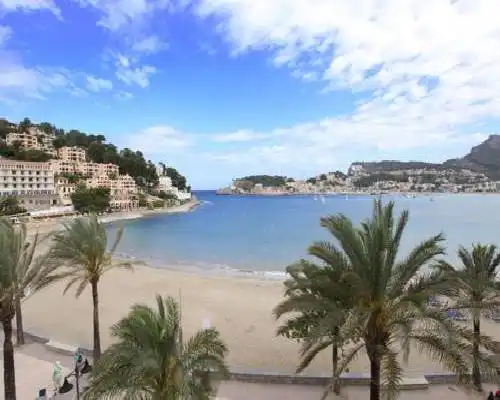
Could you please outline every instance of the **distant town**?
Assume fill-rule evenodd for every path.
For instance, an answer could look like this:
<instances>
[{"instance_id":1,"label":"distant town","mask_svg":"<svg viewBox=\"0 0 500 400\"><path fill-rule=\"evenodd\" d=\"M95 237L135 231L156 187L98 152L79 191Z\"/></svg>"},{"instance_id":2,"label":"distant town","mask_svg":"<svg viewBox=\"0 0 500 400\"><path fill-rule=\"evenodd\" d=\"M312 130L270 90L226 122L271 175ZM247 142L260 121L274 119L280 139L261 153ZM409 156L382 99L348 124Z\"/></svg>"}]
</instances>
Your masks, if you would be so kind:
<instances>
[{"instance_id":1,"label":"distant town","mask_svg":"<svg viewBox=\"0 0 500 400\"><path fill-rule=\"evenodd\" d=\"M0 215L26 214L47 216L86 212L129 211L142 208L149 209L163 208L191 200L191 192L186 180L177 170L162 163L155 165L145 160L141 152L124 149L119 152L114 145L106 143L103 135L88 135L76 130L66 132L48 123L34 124L27 118L19 123L13 123L0 118Z\"/></svg>"},{"instance_id":2,"label":"distant town","mask_svg":"<svg viewBox=\"0 0 500 400\"><path fill-rule=\"evenodd\" d=\"M377 162L358 162L352 163L346 172L338 171L325 173L302 180L284 176L254 175L234 179L231 185L216 191L221 195L239 195L243 194L262 195L328 194L350 193L369 194L400 193L500 193L500 135L490 135L486 141L474 147L465 157L447 160L442 163L431 163L416 161L405 162L392 160L388 160Z\"/></svg>"}]
</instances>

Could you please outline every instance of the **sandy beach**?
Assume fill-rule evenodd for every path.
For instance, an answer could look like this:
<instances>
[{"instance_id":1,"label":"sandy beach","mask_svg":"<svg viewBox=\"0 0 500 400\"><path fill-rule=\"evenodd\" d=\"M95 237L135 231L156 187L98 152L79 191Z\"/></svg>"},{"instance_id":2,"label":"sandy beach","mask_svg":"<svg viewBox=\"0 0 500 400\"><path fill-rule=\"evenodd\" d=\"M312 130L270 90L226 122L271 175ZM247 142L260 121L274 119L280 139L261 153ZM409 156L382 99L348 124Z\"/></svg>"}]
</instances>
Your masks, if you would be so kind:
<instances>
[{"instance_id":1,"label":"sandy beach","mask_svg":"<svg viewBox=\"0 0 500 400\"><path fill-rule=\"evenodd\" d=\"M100 222L107 223L137 219L156 214L172 214L189 212L195 208L200 204L198 200L194 199L182 205L166 208L147 210L140 210L117 212L104 215L100 217ZM64 223L74 218L78 218L76 215L71 217L63 217L38 220L26 223L30 234L37 232L42 235L62 229Z\"/></svg>"},{"instance_id":2,"label":"sandy beach","mask_svg":"<svg viewBox=\"0 0 500 400\"><path fill-rule=\"evenodd\" d=\"M227 276L206 276L166 269L156 269L140 265L132 272L119 270L111 271L100 283L100 316L103 347L110 345L109 327L127 313L131 305L138 302L153 304L155 293L174 296L182 299L183 326L187 335L209 323L219 329L230 350L228 360L233 370L276 372L293 372L297 363L298 344L274 335L277 325L272 315L272 309L282 298L282 285L280 281ZM90 292L86 290L79 299L75 299L74 293L70 292L63 297L63 284L58 284L33 295L23 303L24 322L26 330L57 341L88 348L92 348L92 312ZM406 369L409 375L444 371L440 365L430 360L423 354L415 350L411 352L409 363ZM326 351L306 372L313 374L327 374L330 370L330 352ZM368 360L363 354L351 366L351 372L368 372ZM483 327L485 333L500 337L500 324L485 320Z\"/></svg>"}]
</instances>

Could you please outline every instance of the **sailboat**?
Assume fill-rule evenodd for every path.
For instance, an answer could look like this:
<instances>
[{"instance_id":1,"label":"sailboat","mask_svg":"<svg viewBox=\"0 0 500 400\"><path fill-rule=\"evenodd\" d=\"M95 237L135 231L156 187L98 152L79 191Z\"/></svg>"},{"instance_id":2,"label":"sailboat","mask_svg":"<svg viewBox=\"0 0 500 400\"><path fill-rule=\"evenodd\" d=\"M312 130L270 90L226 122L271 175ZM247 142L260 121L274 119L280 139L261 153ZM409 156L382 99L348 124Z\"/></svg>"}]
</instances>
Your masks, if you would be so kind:
<instances>
[{"instance_id":1,"label":"sailboat","mask_svg":"<svg viewBox=\"0 0 500 400\"><path fill-rule=\"evenodd\" d=\"M325 196L321 195L320 198L321 201L324 205L326 203Z\"/></svg>"}]
</instances>

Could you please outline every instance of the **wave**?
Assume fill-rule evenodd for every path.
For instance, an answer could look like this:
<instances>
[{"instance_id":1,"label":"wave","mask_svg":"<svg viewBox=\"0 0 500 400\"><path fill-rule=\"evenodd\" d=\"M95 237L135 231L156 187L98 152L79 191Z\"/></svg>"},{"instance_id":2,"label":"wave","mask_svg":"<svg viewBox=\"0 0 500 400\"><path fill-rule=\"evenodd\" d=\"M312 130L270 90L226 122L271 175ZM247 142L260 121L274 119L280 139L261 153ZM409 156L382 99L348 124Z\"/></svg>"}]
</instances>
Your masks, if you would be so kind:
<instances>
[{"instance_id":1,"label":"wave","mask_svg":"<svg viewBox=\"0 0 500 400\"><path fill-rule=\"evenodd\" d=\"M145 259L140 257L133 256L127 253L120 252L114 254L119 258L125 260L134 260L138 262L143 263L153 268L184 272L190 272L199 274L214 275L221 275L254 278L269 280L283 280L289 276L285 271L271 270L256 270L237 268L225 264L198 262L180 262L164 261L150 257Z\"/></svg>"}]
</instances>

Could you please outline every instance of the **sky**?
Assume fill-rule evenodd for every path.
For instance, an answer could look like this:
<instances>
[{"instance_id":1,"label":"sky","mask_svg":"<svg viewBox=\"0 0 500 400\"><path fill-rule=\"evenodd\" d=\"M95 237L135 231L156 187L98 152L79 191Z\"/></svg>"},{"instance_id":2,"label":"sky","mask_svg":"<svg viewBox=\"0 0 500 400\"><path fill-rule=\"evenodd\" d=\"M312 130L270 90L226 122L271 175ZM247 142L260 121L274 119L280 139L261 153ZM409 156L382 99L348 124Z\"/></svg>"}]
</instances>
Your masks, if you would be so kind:
<instances>
[{"instance_id":1,"label":"sky","mask_svg":"<svg viewBox=\"0 0 500 400\"><path fill-rule=\"evenodd\" d=\"M438 161L462 156L492 133L498 132L500 111L500 0L0 0L0 116L16 121L29 116L34 122L49 121L61 128L101 134L116 145L142 151L152 162L164 161L186 175L194 189L210 189L228 185L233 178L253 174L277 174L303 178L338 169L345 170L351 162L390 159Z\"/></svg>"}]
</instances>

